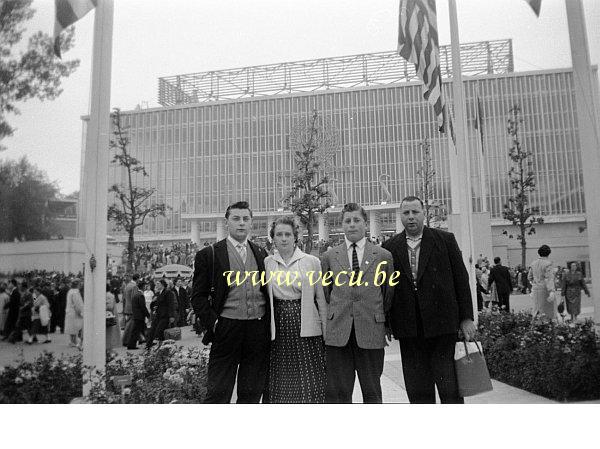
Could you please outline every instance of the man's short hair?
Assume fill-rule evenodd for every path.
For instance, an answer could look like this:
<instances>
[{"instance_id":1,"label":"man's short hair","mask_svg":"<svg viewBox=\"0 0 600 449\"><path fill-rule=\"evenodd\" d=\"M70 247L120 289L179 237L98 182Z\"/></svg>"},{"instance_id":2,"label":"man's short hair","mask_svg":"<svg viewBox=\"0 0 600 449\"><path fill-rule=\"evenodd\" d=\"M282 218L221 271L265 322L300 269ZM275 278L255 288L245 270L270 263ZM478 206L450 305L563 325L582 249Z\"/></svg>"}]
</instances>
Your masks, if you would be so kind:
<instances>
[{"instance_id":1,"label":"man's short hair","mask_svg":"<svg viewBox=\"0 0 600 449\"><path fill-rule=\"evenodd\" d=\"M413 195L411 195L404 197L401 201L400 205L402 208L402 204L405 202L409 202L418 201L420 204L422 208L424 208L424 204L422 200L418 197Z\"/></svg>"},{"instance_id":2,"label":"man's short hair","mask_svg":"<svg viewBox=\"0 0 600 449\"><path fill-rule=\"evenodd\" d=\"M500 264L501 260L501 258L497 256L495 257L494 258L494 263L496 264Z\"/></svg>"},{"instance_id":3,"label":"man's short hair","mask_svg":"<svg viewBox=\"0 0 600 449\"><path fill-rule=\"evenodd\" d=\"M161 279L159 279L159 283L162 284L163 288L167 289L167 281L163 278Z\"/></svg>"},{"instance_id":4,"label":"man's short hair","mask_svg":"<svg viewBox=\"0 0 600 449\"><path fill-rule=\"evenodd\" d=\"M348 212L354 212L359 211L365 221L365 223L368 219L367 213L363 207L356 203L351 202L344 205L342 211L342 221L344 218L344 214Z\"/></svg>"},{"instance_id":5,"label":"man's short hair","mask_svg":"<svg viewBox=\"0 0 600 449\"><path fill-rule=\"evenodd\" d=\"M251 219L253 216L253 214L248 202L246 201L239 201L237 202L229 205L226 210L225 214L225 218L228 219L230 214L230 210L233 209L246 209L249 211Z\"/></svg>"}]
</instances>

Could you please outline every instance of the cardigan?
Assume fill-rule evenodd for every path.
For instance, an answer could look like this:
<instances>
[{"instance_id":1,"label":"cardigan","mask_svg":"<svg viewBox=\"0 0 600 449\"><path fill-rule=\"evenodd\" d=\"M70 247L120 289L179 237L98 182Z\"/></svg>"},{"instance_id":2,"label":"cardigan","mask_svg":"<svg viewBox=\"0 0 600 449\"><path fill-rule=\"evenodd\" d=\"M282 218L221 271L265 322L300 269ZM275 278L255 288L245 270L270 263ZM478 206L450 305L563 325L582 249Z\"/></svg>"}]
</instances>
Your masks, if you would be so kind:
<instances>
[{"instance_id":1,"label":"cardigan","mask_svg":"<svg viewBox=\"0 0 600 449\"><path fill-rule=\"evenodd\" d=\"M285 264L279 253L265 258L265 277L268 281L272 273L284 271L298 272L301 285L301 320L300 337L325 336L326 328L327 305L322 285L320 281L321 264L317 257L305 253L297 247L288 264L288 269L282 270L281 264ZM273 282L277 282L277 277L273 275L267 287L271 307L273 311ZM271 340L276 338L274 313L271 313ZM313 272L312 276L313 286L310 281L308 272Z\"/></svg>"}]
</instances>

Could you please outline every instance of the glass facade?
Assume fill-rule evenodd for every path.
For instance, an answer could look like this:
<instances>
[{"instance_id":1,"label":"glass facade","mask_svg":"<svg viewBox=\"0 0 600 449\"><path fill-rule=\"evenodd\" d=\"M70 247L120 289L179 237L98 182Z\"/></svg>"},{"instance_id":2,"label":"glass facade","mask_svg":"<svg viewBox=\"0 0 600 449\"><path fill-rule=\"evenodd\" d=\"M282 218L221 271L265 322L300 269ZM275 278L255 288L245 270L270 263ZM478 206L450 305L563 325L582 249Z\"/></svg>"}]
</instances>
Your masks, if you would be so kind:
<instances>
[{"instance_id":1,"label":"glass facade","mask_svg":"<svg viewBox=\"0 0 600 449\"><path fill-rule=\"evenodd\" d=\"M135 239L149 237L190 238L190 224L181 214L223 214L228 204L238 200L248 200L255 211L274 211L281 207L280 201L293 170L292 150L289 143L290 132L298 121L315 110L331 121L340 136L340 148L333 157L331 186L338 205L351 201L375 206L385 199L379 179L387 174L387 186L394 202L418 191L419 177L417 173L422 163L419 145L424 139L430 139L435 173L434 185L435 197L451 208L448 138L437 131L433 108L423 100L421 84L401 83L358 88L225 101L123 112L124 124L130 128L130 153L141 160L149 175L146 179L136 174L136 183L158 188L151 201L163 202L171 207L166 217L146 220ZM545 215L557 216L584 213L583 185L572 72L568 70L478 76L465 80L467 109L467 136L470 146L474 210L481 211L479 163L483 161L491 218L501 218L503 206L510 194L508 178L510 140L506 131L510 108L518 104L522 111L521 144L532 152L537 183L533 199ZM477 96L483 105L483 151L475 124ZM125 182L124 173L112 164L109 170L109 185ZM200 223L200 232L215 231L215 222ZM393 228L393 217L382 219L382 229ZM444 83L446 98L452 102L450 84Z\"/></svg>"}]
</instances>

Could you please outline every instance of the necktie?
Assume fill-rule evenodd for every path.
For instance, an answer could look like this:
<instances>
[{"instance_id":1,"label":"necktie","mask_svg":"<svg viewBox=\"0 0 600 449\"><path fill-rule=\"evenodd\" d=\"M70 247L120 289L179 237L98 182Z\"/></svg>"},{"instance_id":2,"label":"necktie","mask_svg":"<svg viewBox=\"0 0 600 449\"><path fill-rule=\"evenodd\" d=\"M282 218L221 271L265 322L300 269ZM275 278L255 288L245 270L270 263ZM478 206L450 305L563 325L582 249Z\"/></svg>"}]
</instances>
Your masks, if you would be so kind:
<instances>
[{"instance_id":1,"label":"necktie","mask_svg":"<svg viewBox=\"0 0 600 449\"><path fill-rule=\"evenodd\" d=\"M352 253L352 270L356 273L358 273L360 267L359 266L358 257L356 247L357 249L357 244L352 242L351 247L353 248Z\"/></svg>"},{"instance_id":2,"label":"necktie","mask_svg":"<svg viewBox=\"0 0 600 449\"><path fill-rule=\"evenodd\" d=\"M246 258L247 254L246 253L246 249L245 245L241 244L237 244L237 248L241 258L244 264L246 263Z\"/></svg>"},{"instance_id":3,"label":"necktie","mask_svg":"<svg viewBox=\"0 0 600 449\"><path fill-rule=\"evenodd\" d=\"M410 246L409 247L410 262L413 281L416 285L418 271L417 262L417 250L420 246L420 241L414 248Z\"/></svg>"}]
</instances>

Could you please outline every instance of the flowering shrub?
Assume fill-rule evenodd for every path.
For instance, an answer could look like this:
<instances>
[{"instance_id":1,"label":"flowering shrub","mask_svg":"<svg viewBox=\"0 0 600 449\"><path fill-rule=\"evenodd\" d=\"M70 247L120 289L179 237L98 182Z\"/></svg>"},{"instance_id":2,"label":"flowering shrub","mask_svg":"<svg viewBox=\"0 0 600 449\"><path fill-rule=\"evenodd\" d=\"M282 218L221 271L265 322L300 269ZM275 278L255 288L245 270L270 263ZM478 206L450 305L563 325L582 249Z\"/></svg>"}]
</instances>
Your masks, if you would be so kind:
<instances>
[{"instance_id":1,"label":"flowering shrub","mask_svg":"<svg viewBox=\"0 0 600 449\"><path fill-rule=\"evenodd\" d=\"M106 373L92 375L89 402L98 403L198 403L203 401L206 394L206 379L208 359L208 349L176 347L173 340L167 340L159 347L153 348L150 352L134 354L129 353L121 358L115 358L113 354L107 356ZM21 362L13 367L0 368L0 403L68 403L82 395L83 378L84 368L81 354L57 358L51 353L45 352L33 362ZM120 375L130 375L132 383L122 390L112 382L112 377Z\"/></svg>"},{"instance_id":2,"label":"flowering shrub","mask_svg":"<svg viewBox=\"0 0 600 449\"><path fill-rule=\"evenodd\" d=\"M208 350L197 347L184 349L174 345L174 341L166 340L161 346L154 348L148 353L133 354L129 353L123 358L111 358L107 360L106 374L93 376L90 400L95 403L199 403L204 400L206 393L206 381L208 358ZM114 385L112 377L122 375L131 375L131 384L123 389L123 395L119 386Z\"/></svg>"},{"instance_id":3,"label":"flowering shrub","mask_svg":"<svg viewBox=\"0 0 600 449\"><path fill-rule=\"evenodd\" d=\"M600 399L600 338L596 335L593 322L589 319L582 323L558 323L543 316L534 320L530 313L521 312L516 314L479 314L479 332L490 374L495 379L542 396L560 401L589 400Z\"/></svg>"},{"instance_id":4,"label":"flowering shrub","mask_svg":"<svg viewBox=\"0 0 600 449\"><path fill-rule=\"evenodd\" d=\"M68 357L57 358L51 353L45 352L33 362L21 362L15 366L0 367L0 403L6 404L11 403L45 403L49 404L68 403L74 397L81 396L82 386L82 359L80 354Z\"/></svg>"}]
</instances>

